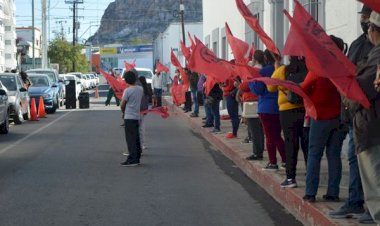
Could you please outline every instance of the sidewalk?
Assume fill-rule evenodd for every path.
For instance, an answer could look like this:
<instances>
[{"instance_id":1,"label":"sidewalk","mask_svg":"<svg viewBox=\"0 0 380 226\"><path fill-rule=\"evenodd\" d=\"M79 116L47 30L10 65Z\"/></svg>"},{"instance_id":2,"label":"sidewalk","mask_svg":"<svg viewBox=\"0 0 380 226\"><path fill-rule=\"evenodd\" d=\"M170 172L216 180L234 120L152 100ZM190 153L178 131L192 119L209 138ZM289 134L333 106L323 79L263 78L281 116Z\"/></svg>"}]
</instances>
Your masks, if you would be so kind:
<instances>
[{"instance_id":1,"label":"sidewalk","mask_svg":"<svg viewBox=\"0 0 380 226\"><path fill-rule=\"evenodd\" d=\"M221 128L222 134L212 134L209 128L202 128L202 117L205 116L203 107L200 107L200 113L198 118L190 118L188 113L184 113L181 108L173 105L170 97L164 97L164 103L166 103L172 116L181 117L195 132L199 133L227 157L233 161L242 171L264 189L278 202L305 225L318 225L325 226L329 225L344 226L349 226L364 225L358 223L357 219L333 219L328 217L328 212L336 209L343 205L348 193L348 164L346 156L347 148L347 140L342 151L343 174L341 183L340 202L325 202L322 198L326 191L327 185L327 162L325 157L322 158L321 167L320 185L318 191L317 198L317 202L312 204L307 202L304 202L302 198L304 194L305 184L305 164L300 150L297 167L297 188L285 189L281 188L280 183L285 179L285 170L280 170L276 172L269 172L261 170L268 161L267 153L264 150L264 160L260 161L249 161L244 158L252 154L252 143L242 145L241 141L247 136L247 129L245 125L241 124L239 128L237 139L228 139L224 138L225 134L231 131L231 124L230 120L221 120ZM375 226L375 224L366 224L366 225Z\"/></svg>"}]
</instances>

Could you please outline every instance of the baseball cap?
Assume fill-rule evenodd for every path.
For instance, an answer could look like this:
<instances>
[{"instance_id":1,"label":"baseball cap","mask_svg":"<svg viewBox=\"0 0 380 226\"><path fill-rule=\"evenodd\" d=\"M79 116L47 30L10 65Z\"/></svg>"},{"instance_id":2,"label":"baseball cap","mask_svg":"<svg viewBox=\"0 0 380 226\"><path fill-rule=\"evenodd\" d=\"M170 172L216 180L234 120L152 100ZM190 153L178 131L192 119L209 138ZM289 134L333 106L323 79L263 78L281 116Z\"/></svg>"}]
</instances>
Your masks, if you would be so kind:
<instances>
[{"instance_id":1,"label":"baseball cap","mask_svg":"<svg viewBox=\"0 0 380 226\"><path fill-rule=\"evenodd\" d=\"M369 21L377 27L379 27L380 29L380 14L374 11L373 10L370 16Z\"/></svg>"}]
</instances>

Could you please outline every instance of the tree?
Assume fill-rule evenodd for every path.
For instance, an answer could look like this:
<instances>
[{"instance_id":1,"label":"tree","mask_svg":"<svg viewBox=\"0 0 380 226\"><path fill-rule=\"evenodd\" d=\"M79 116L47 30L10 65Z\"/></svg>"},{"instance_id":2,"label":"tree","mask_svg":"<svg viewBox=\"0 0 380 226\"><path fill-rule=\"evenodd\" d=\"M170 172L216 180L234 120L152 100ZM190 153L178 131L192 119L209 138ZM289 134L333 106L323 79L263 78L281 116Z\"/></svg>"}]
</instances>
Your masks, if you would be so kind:
<instances>
[{"instance_id":1,"label":"tree","mask_svg":"<svg viewBox=\"0 0 380 226\"><path fill-rule=\"evenodd\" d=\"M60 65L59 69L59 73L65 73L73 71L73 63L75 63L76 69L77 71L84 72L88 70L88 64L84 55L80 54L83 47L84 46L80 45L72 46L68 41L61 37L59 37L50 42L48 56L50 58L50 62L54 63L58 63Z\"/></svg>"}]
</instances>

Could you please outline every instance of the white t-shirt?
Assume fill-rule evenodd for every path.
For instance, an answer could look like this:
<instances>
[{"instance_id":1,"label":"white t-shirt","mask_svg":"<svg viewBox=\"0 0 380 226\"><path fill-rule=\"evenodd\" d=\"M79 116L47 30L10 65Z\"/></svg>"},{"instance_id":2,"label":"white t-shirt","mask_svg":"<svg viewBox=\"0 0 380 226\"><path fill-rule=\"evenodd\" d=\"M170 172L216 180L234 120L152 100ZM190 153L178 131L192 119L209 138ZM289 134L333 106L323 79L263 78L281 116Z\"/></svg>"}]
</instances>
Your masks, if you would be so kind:
<instances>
[{"instance_id":1,"label":"white t-shirt","mask_svg":"<svg viewBox=\"0 0 380 226\"><path fill-rule=\"evenodd\" d=\"M126 103L124 114L124 119L130 119L139 120L140 118L140 109L141 101L144 92L142 87L137 85L135 86L130 86L126 89L125 90L123 94L122 101L123 99Z\"/></svg>"}]
</instances>

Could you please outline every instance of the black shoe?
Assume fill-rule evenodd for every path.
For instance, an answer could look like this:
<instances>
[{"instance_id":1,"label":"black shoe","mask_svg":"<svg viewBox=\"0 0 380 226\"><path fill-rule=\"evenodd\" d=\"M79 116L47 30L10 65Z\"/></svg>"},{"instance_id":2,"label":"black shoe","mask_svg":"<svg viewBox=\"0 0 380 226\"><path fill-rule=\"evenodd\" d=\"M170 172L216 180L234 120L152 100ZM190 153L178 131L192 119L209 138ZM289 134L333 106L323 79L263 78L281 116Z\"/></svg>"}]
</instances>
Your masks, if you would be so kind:
<instances>
[{"instance_id":1,"label":"black shoe","mask_svg":"<svg viewBox=\"0 0 380 226\"><path fill-rule=\"evenodd\" d=\"M207 118L208 117L203 117L202 120L206 120Z\"/></svg>"},{"instance_id":2,"label":"black shoe","mask_svg":"<svg viewBox=\"0 0 380 226\"><path fill-rule=\"evenodd\" d=\"M198 117L198 114L192 113L191 112L190 117Z\"/></svg>"},{"instance_id":3,"label":"black shoe","mask_svg":"<svg viewBox=\"0 0 380 226\"><path fill-rule=\"evenodd\" d=\"M122 163L119 163L123 166L128 167L132 167L137 166L140 164L138 162L134 163L135 162L130 162L126 161Z\"/></svg>"},{"instance_id":4,"label":"black shoe","mask_svg":"<svg viewBox=\"0 0 380 226\"><path fill-rule=\"evenodd\" d=\"M313 203L317 200L316 199L314 195L305 195L304 197L303 195L303 200L307 201L308 202Z\"/></svg>"},{"instance_id":5,"label":"black shoe","mask_svg":"<svg viewBox=\"0 0 380 226\"><path fill-rule=\"evenodd\" d=\"M326 201L335 202L339 202L340 200L341 199L337 196L323 195L323 199Z\"/></svg>"},{"instance_id":6,"label":"black shoe","mask_svg":"<svg viewBox=\"0 0 380 226\"><path fill-rule=\"evenodd\" d=\"M191 110L185 109L184 112L185 113L189 112Z\"/></svg>"},{"instance_id":7,"label":"black shoe","mask_svg":"<svg viewBox=\"0 0 380 226\"><path fill-rule=\"evenodd\" d=\"M214 125L212 124L205 124L201 127L206 128L214 127Z\"/></svg>"},{"instance_id":8,"label":"black shoe","mask_svg":"<svg viewBox=\"0 0 380 226\"><path fill-rule=\"evenodd\" d=\"M247 156L246 160L263 160L263 157L262 156L252 155L248 157Z\"/></svg>"}]
</instances>

